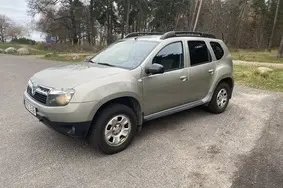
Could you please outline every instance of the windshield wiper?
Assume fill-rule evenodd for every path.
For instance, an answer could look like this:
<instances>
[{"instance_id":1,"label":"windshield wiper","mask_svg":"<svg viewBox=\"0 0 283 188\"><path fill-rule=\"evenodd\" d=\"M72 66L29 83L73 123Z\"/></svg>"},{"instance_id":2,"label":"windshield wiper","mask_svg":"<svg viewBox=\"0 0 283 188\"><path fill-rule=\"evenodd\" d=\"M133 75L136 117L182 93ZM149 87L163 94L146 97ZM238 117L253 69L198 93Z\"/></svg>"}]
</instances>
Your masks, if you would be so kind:
<instances>
[{"instance_id":1,"label":"windshield wiper","mask_svg":"<svg viewBox=\"0 0 283 188\"><path fill-rule=\"evenodd\" d=\"M98 63L96 64L103 65L111 67L115 67L116 66L108 63L104 63L96 62Z\"/></svg>"}]
</instances>

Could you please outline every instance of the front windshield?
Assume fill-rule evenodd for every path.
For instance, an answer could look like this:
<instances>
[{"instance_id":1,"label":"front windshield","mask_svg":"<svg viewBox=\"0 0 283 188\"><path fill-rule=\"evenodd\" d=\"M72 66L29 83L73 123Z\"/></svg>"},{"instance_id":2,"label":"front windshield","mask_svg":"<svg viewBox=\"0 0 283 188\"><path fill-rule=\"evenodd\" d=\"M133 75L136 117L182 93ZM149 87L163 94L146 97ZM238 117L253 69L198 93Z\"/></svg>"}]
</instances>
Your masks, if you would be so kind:
<instances>
[{"instance_id":1,"label":"front windshield","mask_svg":"<svg viewBox=\"0 0 283 188\"><path fill-rule=\"evenodd\" d=\"M107 64L111 66L119 67L129 69L133 69L135 68L142 63L142 62L149 54L159 43L160 42L150 41L128 40L124 40L126 41L120 41L110 46L105 50L100 53L90 61L96 63Z\"/></svg>"}]
</instances>

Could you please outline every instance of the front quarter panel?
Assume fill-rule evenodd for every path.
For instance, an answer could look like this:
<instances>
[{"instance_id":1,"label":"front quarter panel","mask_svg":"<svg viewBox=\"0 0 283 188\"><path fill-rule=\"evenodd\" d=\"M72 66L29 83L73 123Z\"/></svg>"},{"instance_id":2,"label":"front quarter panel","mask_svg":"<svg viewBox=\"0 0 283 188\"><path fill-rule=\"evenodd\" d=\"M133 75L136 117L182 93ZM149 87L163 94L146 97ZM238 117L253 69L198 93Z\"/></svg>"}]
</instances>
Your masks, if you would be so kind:
<instances>
[{"instance_id":1,"label":"front quarter panel","mask_svg":"<svg viewBox=\"0 0 283 188\"><path fill-rule=\"evenodd\" d=\"M96 112L102 105L111 100L122 97L134 97L142 106L142 83L138 81L140 73L140 68L119 74L99 79L93 81L79 86L75 88L76 92L71 102L74 103L80 103L84 102L97 101L97 102L89 116L93 116Z\"/></svg>"}]
</instances>

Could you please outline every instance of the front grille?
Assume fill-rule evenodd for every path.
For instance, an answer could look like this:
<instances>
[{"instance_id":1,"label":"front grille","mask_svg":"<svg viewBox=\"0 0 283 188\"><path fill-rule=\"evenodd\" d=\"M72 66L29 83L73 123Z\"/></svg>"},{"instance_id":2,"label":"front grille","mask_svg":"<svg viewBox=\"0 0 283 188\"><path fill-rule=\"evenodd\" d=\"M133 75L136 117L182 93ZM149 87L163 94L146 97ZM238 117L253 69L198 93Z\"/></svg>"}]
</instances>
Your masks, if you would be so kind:
<instances>
[{"instance_id":1,"label":"front grille","mask_svg":"<svg viewBox=\"0 0 283 188\"><path fill-rule=\"evenodd\" d=\"M46 104L47 98L48 97L44 95L36 92L35 93L34 97L33 95L32 97L39 102L43 104Z\"/></svg>"},{"instance_id":2,"label":"front grille","mask_svg":"<svg viewBox=\"0 0 283 188\"><path fill-rule=\"evenodd\" d=\"M46 104L47 102L47 96L43 94L36 91L33 96L32 91L32 90L30 86L28 86L27 89L27 93L34 99L39 102L43 104ZM42 87L38 87L42 90L44 91L48 91L50 90Z\"/></svg>"}]
</instances>

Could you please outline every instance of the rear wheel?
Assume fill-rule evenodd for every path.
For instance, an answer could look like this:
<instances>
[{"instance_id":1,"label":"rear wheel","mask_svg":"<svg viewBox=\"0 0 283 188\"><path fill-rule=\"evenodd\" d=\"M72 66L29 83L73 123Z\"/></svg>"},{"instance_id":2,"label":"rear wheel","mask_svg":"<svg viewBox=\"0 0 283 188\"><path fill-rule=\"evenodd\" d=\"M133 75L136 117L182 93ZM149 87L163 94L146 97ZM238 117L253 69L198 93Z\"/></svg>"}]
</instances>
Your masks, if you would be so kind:
<instances>
[{"instance_id":1,"label":"rear wheel","mask_svg":"<svg viewBox=\"0 0 283 188\"><path fill-rule=\"evenodd\" d=\"M216 88L211 101L208 106L208 110L213 113L217 114L221 113L225 111L229 103L230 97L230 92L231 92L230 88L228 84L224 82L222 82Z\"/></svg>"},{"instance_id":2,"label":"rear wheel","mask_svg":"<svg viewBox=\"0 0 283 188\"><path fill-rule=\"evenodd\" d=\"M99 150L106 154L113 154L121 151L125 149L131 142L136 132L137 128L137 119L135 114L133 110L129 107L125 105L121 104L112 104L105 108L100 112L95 120L92 128L89 135L89 140L90 144L99 148Z\"/></svg>"}]
</instances>

